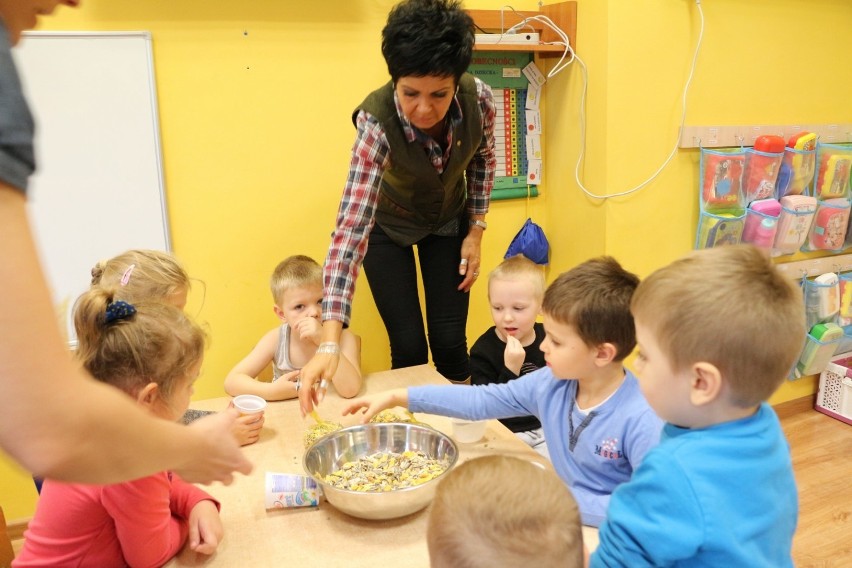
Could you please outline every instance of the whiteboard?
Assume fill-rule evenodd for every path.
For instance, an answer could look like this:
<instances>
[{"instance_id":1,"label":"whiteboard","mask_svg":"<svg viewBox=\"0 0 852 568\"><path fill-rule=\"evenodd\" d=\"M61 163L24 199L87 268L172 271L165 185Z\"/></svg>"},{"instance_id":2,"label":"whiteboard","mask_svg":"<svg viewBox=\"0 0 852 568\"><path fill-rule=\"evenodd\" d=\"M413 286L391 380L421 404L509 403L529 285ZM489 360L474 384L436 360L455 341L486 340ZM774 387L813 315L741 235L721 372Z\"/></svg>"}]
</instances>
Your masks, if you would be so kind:
<instances>
[{"instance_id":1,"label":"whiteboard","mask_svg":"<svg viewBox=\"0 0 852 568\"><path fill-rule=\"evenodd\" d=\"M28 195L28 208L36 242L60 319L72 338L69 310L78 296L89 287L91 268L98 262L131 248L170 249L159 133L159 125L150 34L146 32L28 32L13 51L24 88L36 122L36 151L37 171L31 180Z\"/></svg>"}]
</instances>

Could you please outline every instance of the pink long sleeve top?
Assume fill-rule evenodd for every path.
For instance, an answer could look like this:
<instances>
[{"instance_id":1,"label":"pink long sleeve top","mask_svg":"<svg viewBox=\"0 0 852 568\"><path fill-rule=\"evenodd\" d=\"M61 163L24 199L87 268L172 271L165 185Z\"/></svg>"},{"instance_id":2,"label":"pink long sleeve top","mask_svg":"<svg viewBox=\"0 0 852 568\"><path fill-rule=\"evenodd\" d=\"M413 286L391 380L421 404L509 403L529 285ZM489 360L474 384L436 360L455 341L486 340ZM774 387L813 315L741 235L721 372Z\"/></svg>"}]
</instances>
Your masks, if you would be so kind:
<instances>
[{"instance_id":1,"label":"pink long sleeve top","mask_svg":"<svg viewBox=\"0 0 852 568\"><path fill-rule=\"evenodd\" d=\"M35 515L24 534L25 540L22 551L12 564L17 568L43 566L84 567L151 567L163 565L181 549L188 535L187 519L193 507L202 500L212 500L219 508L219 503L202 490L181 480L175 473L163 472L130 482L110 485L89 485L65 483L48 480L44 483Z\"/></svg>"}]
</instances>

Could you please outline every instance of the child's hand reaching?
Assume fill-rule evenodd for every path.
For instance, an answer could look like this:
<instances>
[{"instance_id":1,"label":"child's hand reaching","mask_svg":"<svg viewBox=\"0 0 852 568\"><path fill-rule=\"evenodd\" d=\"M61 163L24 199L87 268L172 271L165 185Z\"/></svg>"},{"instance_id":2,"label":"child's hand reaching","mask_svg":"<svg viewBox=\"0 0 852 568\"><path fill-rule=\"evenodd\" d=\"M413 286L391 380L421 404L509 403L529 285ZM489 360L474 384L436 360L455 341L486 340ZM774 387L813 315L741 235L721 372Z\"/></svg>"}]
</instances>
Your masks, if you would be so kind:
<instances>
[{"instance_id":1,"label":"child's hand reaching","mask_svg":"<svg viewBox=\"0 0 852 568\"><path fill-rule=\"evenodd\" d=\"M342 415L361 414L360 423L364 424L368 423L371 418L383 410L399 406L407 408L408 404L408 396L406 387L387 391L374 395L358 398L351 401L343 410Z\"/></svg>"},{"instance_id":2,"label":"child's hand reaching","mask_svg":"<svg viewBox=\"0 0 852 568\"><path fill-rule=\"evenodd\" d=\"M321 341L322 327L321 323L318 319L311 317L306 317L295 324L294 328L301 340L309 340L318 346Z\"/></svg>"},{"instance_id":3,"label":"child's hand reaching","mask_svg":"<svg viewBox=\"0 0 852 568\"><path fill-rule=\"evenodd\" d=\"M235 422L232 431L241 446L249 445L254 443L258 440L265 421L265 413L241 416Z\"/></svg>"},{"instance_id":4,"label":"child's hand reaching","mask_svg":"<svg viewBox=\"0 0 852 568\"><path fill-rule=\"evenodd\" d=\"M526 356L524 348L520 341L514 336L507 335L506 340L506 347L504 353L504 363L506 367L516 375L519 375Z\"/></svg>"},{"instance_id":5,"label":"child's hand reaching","mask_svg":"<svg viewBox=\"0 0 852 568\"><path fill-rule=\"evenodd\" d=\"M189 533L188 542L191 550L202 554L209 555L215 552L223 536L224 531L216 504L209 500L202 500L193 507L189 515L188 524Z\"/></svg>"}]
</instances>

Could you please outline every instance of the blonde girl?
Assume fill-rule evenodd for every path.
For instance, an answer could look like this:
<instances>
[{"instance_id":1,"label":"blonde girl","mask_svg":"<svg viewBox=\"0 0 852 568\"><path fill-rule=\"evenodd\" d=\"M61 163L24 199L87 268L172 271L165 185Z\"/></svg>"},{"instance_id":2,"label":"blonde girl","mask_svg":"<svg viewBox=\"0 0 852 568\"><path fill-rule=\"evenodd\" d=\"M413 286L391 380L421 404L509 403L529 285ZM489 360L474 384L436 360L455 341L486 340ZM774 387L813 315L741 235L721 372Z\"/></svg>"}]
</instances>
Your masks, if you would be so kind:
<instances>
[{"instance_id":1,"label":"blonde girl","mask_svg":"<svg viewBox=\"0 0 852 568\"><path fill-rule=\"evenodd\" d=\"M203 554L214 553L223 534L217 502L209 495L170 472L165 471L133 481L110 485L86 485L45 480L35 515L26 532L23 550L13 565L19 567L42 565L109 566L151 566L164 564L179 551L188 538L190 549ZM203 359L205 335L201 328L176 307L159 302L132 304L116 299L115 292L96 287L83 294L77 304L74 318L79 344L76 356L84 368L98 380L122 390L139 405L158 418L177 421L187 409Z\"/></svg>"},{"instance_id":2,"label":"blonde girl","mask_svg":"<svg viewBox=\"0 0 852 568\"><path fill-rule=\"evenodd\" d=\"M191 287L190 279L186 271L175 257L165 251L138 249L132 249L112 258L98 262L91 270L91 285L111 289L117 289L120 299L132 303L155 299L171 304L181 309L185 308L188 293Z\"/></svg>"},{"instance_id":3,"label":"blonde girl","mask_svg":"<svg viewBox=\"0 0 852 568\"><path fill-rule=\"evenodd\" d=\"M116 290L117 298L133 304L155 300L170 304L184 310L191 287L191 279L181 263L170 253L158 250L132 249L109 259L98 262L91 270L91 286ZM265 420L263 413L239 417L231 430L241 445L252 444L258 440ZM188 422L194 417L188 414L184 422Z\"/></svg>"}]
</instances>

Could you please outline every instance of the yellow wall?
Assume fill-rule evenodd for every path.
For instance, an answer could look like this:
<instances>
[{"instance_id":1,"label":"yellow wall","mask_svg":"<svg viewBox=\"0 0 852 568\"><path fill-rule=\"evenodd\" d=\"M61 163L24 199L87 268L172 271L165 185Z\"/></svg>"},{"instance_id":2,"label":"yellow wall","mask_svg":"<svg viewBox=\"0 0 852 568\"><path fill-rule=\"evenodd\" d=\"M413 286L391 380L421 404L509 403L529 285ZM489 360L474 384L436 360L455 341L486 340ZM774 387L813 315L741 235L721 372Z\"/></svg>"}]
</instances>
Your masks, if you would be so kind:
<instances>
[{"instance_id":1,"label":"yellow wall","mask_svg":"<svg viewBox=\"0 0 852 568\"><path fill-rule=\"evenodd\" d=\"M687 125L742 124L848 123L852 117L848 94L852 89L852 75L838 71L838 57L789 47L792 37L815 37L834 54L852 53L852 4L845 0L779 0L770 4L730 0L708 0L702 3L705 17L705 34L688 100ZM589 66L588 131L585 185L597 194L622 192L642 182L660 166L673 147L681 115L681 97L700 27L699 13L692 0L646 0L642 2L579 0L578 52ZM576 112L582 79L578 66L565 73L570 77L548 85L547 156L546 180L550 203L564 199L579 210L574 215L589 219L603 210L603 221L591 235L561 222L562 209L549 208L546 226L552 241L583 243L566 254L566 267L585 257L587 242L605 238L604 249L642 277L691 249L698 215L697 188L699 150L679 150L670 164L655 180L634 195L601 201L584 198L573 179L573 167L577 152ZM770 401L778 404L816 391L816 376L784 384ZM569 110L553 124L553 109L564 105Z\"/></svg>"},{"instance_id":2,"label":"yellow wall","mask_svg":"<svg viewBox=\"0 0 852 568\"><path fill-rule=\"evenodd\" d=\"M196 285L189 307L208 323L213 338L196 397L220 396L223 376L275 322L266 281L273 266L286 255L304 253L322 260L332 228L354 133L348 116L363 95L388 79L379 50L379 33L393 0L332 0L324 2L193 0L86 0L78 11L60 8L56 17L44 20L44 30L150 30L153 35L168 204L175 252L204 287ZM772 3L704 0L708 28L689 102L688 124L823 122L851 122L848 101L852 78L843 71L841 54L852 53L852 7L847 0L776 0ZM590 69L584 183L596 194L624 190L647 178L661 163L674 144L680 114L680 95L697 34L697 11L690 0L579 0L578 51ZM497 264L516 231L529 215L545 229L553 249L548 279L593 255L610 254L642 276L690 250L697 217L696 188L698 151L681 150L660 177L634 196L603 201L584 197L573 178L579 146L578 107L582 78L576 65L548 82L545 91L545 171L543 195L531 201L494 202L482 253L485 270ZM363 336L365 372L389 367L387 339L364 280L357 288L352 329ZM9 520L32 514L36 494L27 475L6 462L0 464L1 500ZM472 293L468 335L475 338L491 322L482 283ZM782 386L775 402L814 392L813 378ZM467 8L499 9L502 3L491 0L467 0ZM535 0L512 3L517 10L535 10Z\"/></svg>"}]
</instances>

